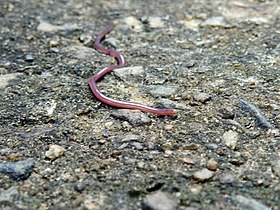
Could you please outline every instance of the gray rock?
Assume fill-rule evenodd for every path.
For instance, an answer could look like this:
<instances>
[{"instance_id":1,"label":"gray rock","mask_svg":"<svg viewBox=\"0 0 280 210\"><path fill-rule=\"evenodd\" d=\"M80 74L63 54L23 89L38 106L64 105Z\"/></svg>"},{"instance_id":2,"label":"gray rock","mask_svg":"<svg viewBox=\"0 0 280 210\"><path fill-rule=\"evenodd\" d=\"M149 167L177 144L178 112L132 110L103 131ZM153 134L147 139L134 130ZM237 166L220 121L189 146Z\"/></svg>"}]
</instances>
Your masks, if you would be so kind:
<instances>
[{"instance_id":1,"label":"gray rock","mask_svg":"<svg viewBox=\"0 0 280 210\"><path fill-rule=\"evenodd\" d=\"M162 98L160 99L156 102L156 105L159 107L164 107L168 108L173 107L176 109L186 110L189 108L183 103L182 103L175 101L165 98Z\"/></svg>"},{"instance_id":2,"label":"gray rock","mask_svg":"<svg viewBox=\"0 0 280 210\"><path fill-rule=\"evenodd\" d=\"M37 27L38 32L39 31L48 32L55 32L68 30L67 31L77 30L78 28L77 24L70 24L58 25L54 25L44 21L41 21Z\"/></svg>"},{"instance_id":3,"label":"gray rock","mask_svg":"<svg viewBox=\"0 0 280 210\"><path fill-rule=\"evenodd\" d=\"M0 163L0 173L2 173L7 175L11 178L18 181L27 179L30 175L32 173L34 164L35 164L35 160L31 158L28 158L28 159L11 163Z\"/></svg>"},{"instance_id":4,"label":"gray rock","mask_svg":"<svg viewBox=\"0 0 280 210\"><path fill-rule=\"evenodd\" d=\"M11 74L0 75L0 89L3 88L5 88L7 86L9 81L14 79L19 76L24 75L21 73L9 73Z\"/></svg>"},{"instance_id":5,"label":"gray rock","mask_svg":"<svg viewBox=\"0 0 280 210\"><path fill-rule=\"evenodd\" d=\"M199 171L195 172L193 176L194 178L195 179L202 182L205 181L209 180L210 179L214 176L214 172L209 170L205 168Z\"/></svg>"},{"instance_id":6,"label":"gray rock","mask_svg":"<svg viewBox=\"0 0 280 210\"><path fill-rule=\"evenodd\" d=\"M112 37L108 38L103 42L115 48L117 48L118 44L118 40Z\"/></svg>"},{"instance_id":7,"label":"gray rock","mask_svg":"<svg viewBox=\"0 0 280 210\"><path fill-rule=\"evenodd\" d=\"M217 170L219 166L217 161L213 160L215 159L210 159L207 163L207 167L208 169L213 171Z\"/></svg>"},{"instance_id":8,"label":"gray rock","mask_svg":"<svg viewBox=\"0 0 280 210\"><path fill-rule=\"evenodd\" d=\"M114 110L111 115L116 118L119 119L128 121L131 125L135 126L144 125L149 125L151 122L151 120L146 114L139 111L134 110L120 109L118 110Z\"/></svg>"},{"instance_id":9,"label":"gray rock","mask_svg":"<svg viewBox=\"0 0 280 210\"><path fill-rule=\"evenodd\" d=\"M170 197L170 195L161 191L157 191L146 196L143 201L143 209L148 210L175 210L177 205L177 203L174 199Z\"/></svg>"},{"instance_id":10,"label":"gray rock","mask_svg":"<svg viewBox=\"0 0 280 210\"><path fill-rule=\"evenodd\" d=\"M237 132L230 130L226 132L225 132L222 137L223 141L224 141L225 145L232 149L235 149L237 145L238 139L239 141L239 136Z\"/></svg>"},{"instance_id":11,"label":"gray rock","mask_svg":"<svg viewBox=\"0 0 280 210\"><path fill-rule=\"evenodd\" d=\"M34 60L33 55L31 54L27 54L25 57L25 61L29 62L33 62Z\"/></svg>"},{"instance_id":12,"label":"gray rock","mask_svg":"<svg viewBox=\"0 0 280 210\"><path fill-rule=\"evenodd\" d=\"M131 143L131 146L138 150L142 150L143 148L142 144L138 142L135 142Z\"/></svg>"},{"instance_id":13,"label":"gray rock","mask_svg":"<svg viewBox=\"0 0 280 210\"><path fill-rule=\"evenodd\" d=\"M13 150L9 148L4 148L0 149L0 155L2 155L6 156L13 152Z\"/></svg>"},{"instance_id":14,"label":"gray rock","mask_svg":"<svg viewBox=\"0 0 280 210\"><path fill-rule=\"evenodd\" d=\"M12 203L19 197L19 193L16 186L13 186L9 188L10 189L5 190L0 193L0 204L11 203Z\"/></svg>"},{"instance_id":15,"label":"gray rock","mask_svg":"<svg viewBox=\"0 0 280 210\"><path fill-rule=\"evenodd\" d=\"M96 53L96 51L92 48L90 48L85 46L75 45L71 45L62 49L62 53L65 53L71 56L72 57L82 60L88 60L93 58Z\"/></svg>"},{"instance_id":16,"label":"gray rock","mask_svg":"<svg viewBox=\"0 0 280 210\"><path fill-rule=\"evenodd\" d=\"M227 174L222 174L219 179L219 182L222 184L232 184L235 180L233 175L231 174L225 173Z\"/></svg>"},{"instance_id":17,"label":"gray rock","mask_svg":"<svg viewBox=\"0 0 280 210\"><path fill-rule=\"evenodd\" d=\"M188 61L185 65L188 69L189 68L193 67L196 63L196 61L192 59Z\"/></svg>"},{"instance_id":18,"label":"gray rock","mask_svg":"<svg viewBox=\"0 0 280 210\"><path fill-rule=\"evenodd\" d=\"M139 141L137 140L141 139L141 136L140 135L132 134L128 134L124 136L123 136L121 141L124 142Z\"/></svg>"},{"instance_id":19,"label":"gray rock","mask_svg":"<svg viewBox=\"0 0 280 210\"><path fill-rule=\"evenodd\" d=\"M92 40L92 35L83 33L83 34L80 35L79 39L82 43L87 44L91 42Z\"/></svg>"},{"instance_id":20,"label":"gray rock","mask_svg":"<svg viewBox=\"0 0 280 210\"><path fill-rule=\"evenodd\" d=\"M140 32L143 31L143 26L140 20L139 20L133 16L129 16L127 17L126 17L119 21L119 26L120 24L122 28L126 29L130 29L136 32Z\"/></svg>"},{"instance_id":21,"label":"gray rock","mask_svg":"<svg viewBox=\"0 0 280 210\"><path fill-rule=\"evenodd\" d=\"M114 72L115 75L124 81L126 81L131 77L142 76L146 73L145 72L142 66L133 66L131 67L126 67L118 69L117 68Z\"/></svg>"},{"instance_id":22,"label":"gray rock","mask_svg":"<svg viewBox=\"0 0 280 210\"><path fill-rule=\"evenodd\" d=\"M204 103L210 100L211 99L211 95L207 93L198 93L194 95L194 100L198 102Z\"/></svg>"},{"instance_id":23,"label":"gray rock","mask_svg":"<svg viewBox=\"0 0 280 210\"><path fill-rule=\"evenodd\" d=\"M206 19L203 23L202 21L201 26L206 26L221 27L228 28L232 26L223 18L225 17L219 16L217 17L213 17Z\"/></svg>"},{"instance_id":24,"label":"gray rock","mask_svg":"<svg viewBox=\"0 0 280 210\"><path fill-rule=\"evenodd\" d=\"M276 176L280 177L280 159L278 160L277 160L271 163L271 167L273 172Z\"/></svg>"},{"instance_id":25,"label":"gray rock","mask_svg":"<svg viewBox=\"0 0 280 210\"><path fill-rule=\"evenodd\" d=\"M251 198L247 198L241 195L237 195L234 200L240 204L240 208L238 209L255 210L270 210L272 209L268 207L258 201L255 200Z\"/></svg>"},{"instance_id":26,"label":"gray rock","mask_svg":"<svg viewBox=\"0 0 280 210\"><path fill-rule=\"evenodd\" d=\"M148 23L151 28L163 28L164 26L164 21L159 17L148 17Z\"/></svg>"},{"instance_id":27,"label":"gray rock","mask_svg":"<svg viewBox=\"0 0 280 210\"><path fill-rule=\"evenodd\" d=\"M50 159L53 160L54 160L64 155L64 154L66 150L62 147L58 145L51 145L50 144L49 149L50 150L46 151L45 156Z\"/></svg>"},{"instance_id":28,"label":"gray rock","mask_svg":"<svg viewBox=\"0 0 280 210\"><path fill-rule=\"evenodd\" d=\"M162 85L158 85L156 86L151 86L146 89L146 93L147 92L153 96L156 97L160 96L163 97L168 97L173 95L177 93L178 91L178 87L174 86L166 86Z\"/></svg>"}]
</instances>

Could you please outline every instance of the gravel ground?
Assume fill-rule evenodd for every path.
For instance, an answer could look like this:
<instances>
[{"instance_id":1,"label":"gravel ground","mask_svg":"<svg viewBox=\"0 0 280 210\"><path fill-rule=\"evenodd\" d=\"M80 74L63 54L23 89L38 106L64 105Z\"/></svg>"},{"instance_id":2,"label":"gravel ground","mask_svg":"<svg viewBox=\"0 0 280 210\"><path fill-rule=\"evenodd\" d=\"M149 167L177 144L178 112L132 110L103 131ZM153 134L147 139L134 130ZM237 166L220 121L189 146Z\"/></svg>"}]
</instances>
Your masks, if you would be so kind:
<instances>
[{"instance_id":1,"label":"gravel ground","mask_svg":"<svg viewBox=\"0 0 280 210\"><path fill-rule=\"evenodd\" d=\"M45 0L0 0L0 133L0 208L5 210L16 209L79 209L83 210L108 209L196 210L201 209L280 209L280 80L280 4L278 0L265 1L247 0L182 1L92 0L49 1ZM95 38L110 21L116 26L103 43L107 48L115 48L123 54L128 66L107 76L97 85L104 94L120 100L137 102L155 107L171 108L178 112L175 116L158 116L137 111L112 108L101 103L93 96L87 84L87 79L104 67L115 63L113 58L98 53L91 47Z\"/></svg>"}]
</instances>

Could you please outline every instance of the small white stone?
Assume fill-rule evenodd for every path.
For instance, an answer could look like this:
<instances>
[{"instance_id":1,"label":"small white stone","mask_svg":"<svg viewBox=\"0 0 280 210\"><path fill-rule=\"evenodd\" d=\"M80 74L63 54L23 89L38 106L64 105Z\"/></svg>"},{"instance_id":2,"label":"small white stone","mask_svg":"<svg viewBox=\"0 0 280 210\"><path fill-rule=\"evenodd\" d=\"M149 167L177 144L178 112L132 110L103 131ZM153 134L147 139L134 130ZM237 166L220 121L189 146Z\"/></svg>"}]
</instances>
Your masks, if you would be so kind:
<instances>
[{"instance_id":1,"label":"small white stone","mask_svg":"<svg viewBox=\"0 0 280 210\"><path fill-rule=\"evenodd\" d=\"M37 30L45 32L54 32L66 30L73 30L78 29L78 28L77 24L70 24L58 25L54 25L50 23L43 21L41 21L37 27Z\"/></svg>"},{"instance_id":2,"label":"small white stone","mask_svg":"<svg viewBox=\"0 0 280 210\"><path fill-rule=\"evenodd\" d=\"M21 73L9 73L11 74L0 75L0 89L5 88L8 84L9 81L12 80L21 75L24 75Z\"/></svg>"},{"instance_id":3,"label":"small white stone","mask_svg":"<svg viewBox=\"0 0 280 210\"><path fill-rule=\"evenodd\" d=\"M208 180L214 176L214 172L209 170L205 168L201 170L194 173L193 177L197 180L202 182Z\"/></svg>"},{"instance_id":4,"label":"small white stone","mask_svg":"<svg viewBox=\"0 0 280 210\"><path fill-rule=\"evenodd\" d=\"M62 156L62 154L63 156L66 150L62 147L58 145L51 145L50 144L49 149L50 150L46 151L45 156L50 159L53 160L54 160Z\"/></svg>"},{"instance_id":5,"label":"small white stone","mask_svg":"<svg viewBox=\"0 0 280 210\"><path fill-rule=\"evenodd\" d=\"M162 28L164 27L164 23L162 19L159 17L149 17L148 20L149 24L151 28Z\"/></svg>"},{"instance_id":6,"label":"small white stone","mask_svg":"<svg viewBox=\"0 0 280 210\"><path fill-rule=\"evenodd\" d=\"M221 27L227 28L231 26L230 25L224 18L225 17L219 16L217 17L213 17L206 19L202 24L201 22L201 26L206 26Z\"/></svg>"},{"instance_id":7,"label":"small white stone","mask_svg":"<svg viewBox=\"0 0 280 210\"><path fill-rule=\"evenodd\" d=\"M177 206L177 202L168 194L161 191L156 191L156 192L149 194L145 197L143 203L145 207L145 209L160 210L175 210Z\"/></svg>"},{"instance_id":8,"label":"small white stone","mask_svg":"<svg viewBox=\"0 0 280 210\"><path fill-rule=\"evenodd\" d=\"M225 132L222 137L223 141L224 141L225 145L232 149L235 149L238 141L239 139L239 134L237 132L230 130L226 132Z\"/></svg>"},{"instance_id":9,"label":"small white stone","mask_svg":"<svg viewBox=\"0 0 280 210\"><path fill-rule=\"evenodd\" d=\"M122 79L122 80L126 80L129 76L134 76L132 77L144 75L145 72L143 67L141 66L132 66L130 67L126 67L118 69L117 69L114 71L115 75Z\"/></svg>"},{"instance_id":10,"label":"small white stone","mask_svg":"<svg viewBox=\"0 0 280 210\"><path fill-rule=\"evenodd\" d=\"M132 16L131 16L124 18L122 21L122 27L129 28L136 32L140 32L143 31L143 26L141 22L142 21L140 21L136 18Z\"/></svg>"}]
</instances>

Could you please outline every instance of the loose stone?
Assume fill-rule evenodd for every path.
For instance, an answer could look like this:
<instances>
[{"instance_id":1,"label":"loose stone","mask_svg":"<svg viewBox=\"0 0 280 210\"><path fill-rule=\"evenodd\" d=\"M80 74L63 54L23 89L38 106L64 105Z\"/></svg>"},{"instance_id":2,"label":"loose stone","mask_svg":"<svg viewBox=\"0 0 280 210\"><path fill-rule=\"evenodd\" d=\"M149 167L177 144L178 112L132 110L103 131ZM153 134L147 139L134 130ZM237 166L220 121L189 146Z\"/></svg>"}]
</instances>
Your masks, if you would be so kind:
<instances>
[{"instance_id":1,"label":"loose stone","mask_svg":"<svg viewBox=\"0 0 280 210\"><path fill-rule=\"evenodd\" d=\"M156 97L160 96L165 97L169 97L177 93L178 91L178 87L174 86L166 86L162 85L158 85L156 86L152 86L148 87L147 92L151 94L152 96Z\"/></svg>"},{"instance_id":2,"label":"loose stone","mask_svg":"<svg viewBox=\"0 0 280 210\"><path fill-rule=\"evenodd\" d=\"M66 150L62 147L58 145L50 145L49 149L50 150L46 151L45 156L48 158L52 160L54 160L64 155L64 154Z\"/></svg>"},{"instance_id":3,"label":"loose stone","mask_svg":"<svg viewBox=\"0 0 280 210\"><path fill-rule=\"evenodd\" d=\"M162 19L159 17L149 17L148 19L148 23L151 28L162 28L164 27L164 23Z\"/></svg>"},{"instance_id":4,"label":"loose stone","mask_svg":"<svg viewBox=\"0 0 280 210\"><path fill-rule=\"evenodd\" d=\"M218 162L213 159L210 159L207 164L207 168L210 170L214 171L218 169Z\"/></svg>"},{"instance_id":5,"label":"loose stone","mask_svg":"<svg viewBox=\"0 0 280 210\"><path fill-rule=\"evenodd\" d=\"M201 26L207 26L218 27L222 27L226 28L230 27L230 24L223 18L225 17L219 16L217 17L213 17L206 19L203 23L202 21Z\"/></svg>"},{"instance_id":6,"label":"loose stone","mask_svg":"<svg viewBox=\"0 0 280 210\"><path fill-rule=\"evenodd\" d=\"M35 164L35 160L31 158L28 158L28 159L15 162L11 163L0 163L0 173L6 174L7 175L11 178L18 181L27 179L30 175L32 173L34 164Z\"/></svg>"},{"instance_id":7,"label":"loose stone","mask_svg":"<svg viewBox=\"0 0 280 210\"><path fill-rule=\"evenodd\" d=\"M235 199L240 205L239 209L244 209L261 210L271 210L271 208L269 208L263 204L256 200L251 198L247 198L241 195L237 195L235 198Z\"/></svg>"},{"instance_id":8,"label":"loose stone","mask_svg":"<svg viewBox=\"0 0 280 210\"><path fill-rule=\"evenodd\" d=\"M126 67L118 69L117 69L114 71L115 75L124 81L127 81L128 79L132 79L132 77L135 77L144 75L145 72L143 67L141 66L133 66L129 67Z\"/></svg>"},{"instance_id":9,"label":"loose stone","mask_svg":"<svg viewBox=\"0 0 280 210\"><path fill-rule=\"evenodd\" d=\"M214 172L209 170L205 168L199 171L195 172L193 176L194 178L195 179L202 182L205 181L209 180L210 179L214 176Z\"/></svg>"},{"instance_id":10,"label":"loose stone","mask_svg":"<svg viewBox=\"0 0 280 210\"><path fill-rule=\"evenodd\" d=\"M25 60L28 62L33 62L34 60L33 56L31 55L33 54L28 54L25 56Z\"/></svg>"},{"instance_id":11,"label":"loose stone","mask_svg":"<svg viewBox=\"0 0 280 210\"><path fill-rule=\"evenodd\" d=\"M196 62L196 61L192 59L190 60L185 64L187 68L190 68L194 66Z\"/></svg>"},{"instance_id":12,"label":"loose stone","mask_svg":"<svg viewBox=\"0 0 280 210\"><path fill-rule=\"evenodd\" d=\"M161 191L157 191L146 196L143 201L143 209L160 210L175 210L177 205L177 202L172 198L168 194Z\"/></svg>"},{"instance_id":13,"label":"loose stone","mask_svg":"<svg viewBox=\"0 0 280 210\"><path fill-rule=\"evenodd\" d=\"M0 204L5 204L3 205L8 204L13 205L16 199L17 201L19 194L19 193L16 186L13 186L6 190L2 191L1 190L0 197ZM9 209L8 207L7 209ZM4 206L3 207L4 209Z\"/></svg>"},{"instance_id":14,"label":"loose stone","mask_svg":"<svg viewBox=\"0 0 280 210\"><path fill-rule=\"evenodd\" d=\"M222 184L232 184L235 180L232 174L225 173L227 174L222 174L219 179L219 182Z\"/></svg>"},{"instance_id":15,"label":"loose stone","mask_svg":"<svg viewBox=\"0 0 280 210\"><path fill-rule=\"evenodd\" d=\"M24 75L21 73L9 73L11 74L0 75L0 89L5 88L9 83L9 81L14 79L19 76Z\"/></svg>"},{"instance_id":16,"label":"loose stone","mask_svg":"<svg viewBox=\"0 0 280 210\"><path fill-rule=\"evenodd\" d=\"M138 111L132 110L118 109L120 110L114 110L111 115L114 117L119 119L128 121L131 125L135 126L144 125L148 125L151 123L151 119L144 113Z\"/></svg>"},{"instance_id":17,"label":"loose stone","mask_svg":"<svg viewBox=\"0 0 280 210\"><path fill-rule=\"evenodd\" d=\"M276 176L280 177L280 159L277 160L271 163L271 167L273 172Z\"/></svg>"},{"instance_id":18,"label":"loose stone","mask_svg":"<svg viewBox=\"0 0 280 210\"><path fill-rule=\"evenodd\" d=\"M204 103L210 100L211 99L211 95L207 93L198 93L194 95L194 100L198 102Z\"/></svg>"},{"instance_id":19,"label":"loose stone","mask_svg":"<svg viewBox=\"0 0 280 210\"><path fill-rule=\"evenodd\" d=\"M232 149L235 149L237 145L238 139L239 141L239 136L237 132L230 130L226 132L225 132L222 137L223 141L224 141L225 145Z\"/></svg>"}]
</instances>

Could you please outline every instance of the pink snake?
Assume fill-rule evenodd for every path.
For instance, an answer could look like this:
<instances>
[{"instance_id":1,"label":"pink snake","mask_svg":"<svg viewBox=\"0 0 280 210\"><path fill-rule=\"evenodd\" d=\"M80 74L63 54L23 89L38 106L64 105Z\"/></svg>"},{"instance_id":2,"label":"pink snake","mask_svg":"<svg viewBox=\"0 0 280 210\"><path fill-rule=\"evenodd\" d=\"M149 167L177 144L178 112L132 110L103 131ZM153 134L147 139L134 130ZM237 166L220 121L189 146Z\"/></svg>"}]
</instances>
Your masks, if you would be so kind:
<instances>
[{"instance_id":1,"label":"pink snake","mask_svg":"<svg viewBox=\"0 0 280 210\"><path fill-rule=\"evenodd\" d=\"M110 106L125 109L134 109L155 114L158 115L173 115L177 113L173 110L169 109L161 109L149 107L144 105L135 103L119 101L108 97L102 94L98 89L96 83L101 79L107 74L108 74L114 70L125 66L125 62L124 58L121 53L115 50L107 49L106 49L101 46L101 42L105 37L107 34L111 32L114 27L115 26L111 24L106 27L97 37L94 44L94 48L99 52L103 54L109 55L113 57L117 60L117 65L110 66L103 69L93 76L89 78L88 83L92 92L97 99L101 101L101 102Z\"/></svg>"}]
</instances>

